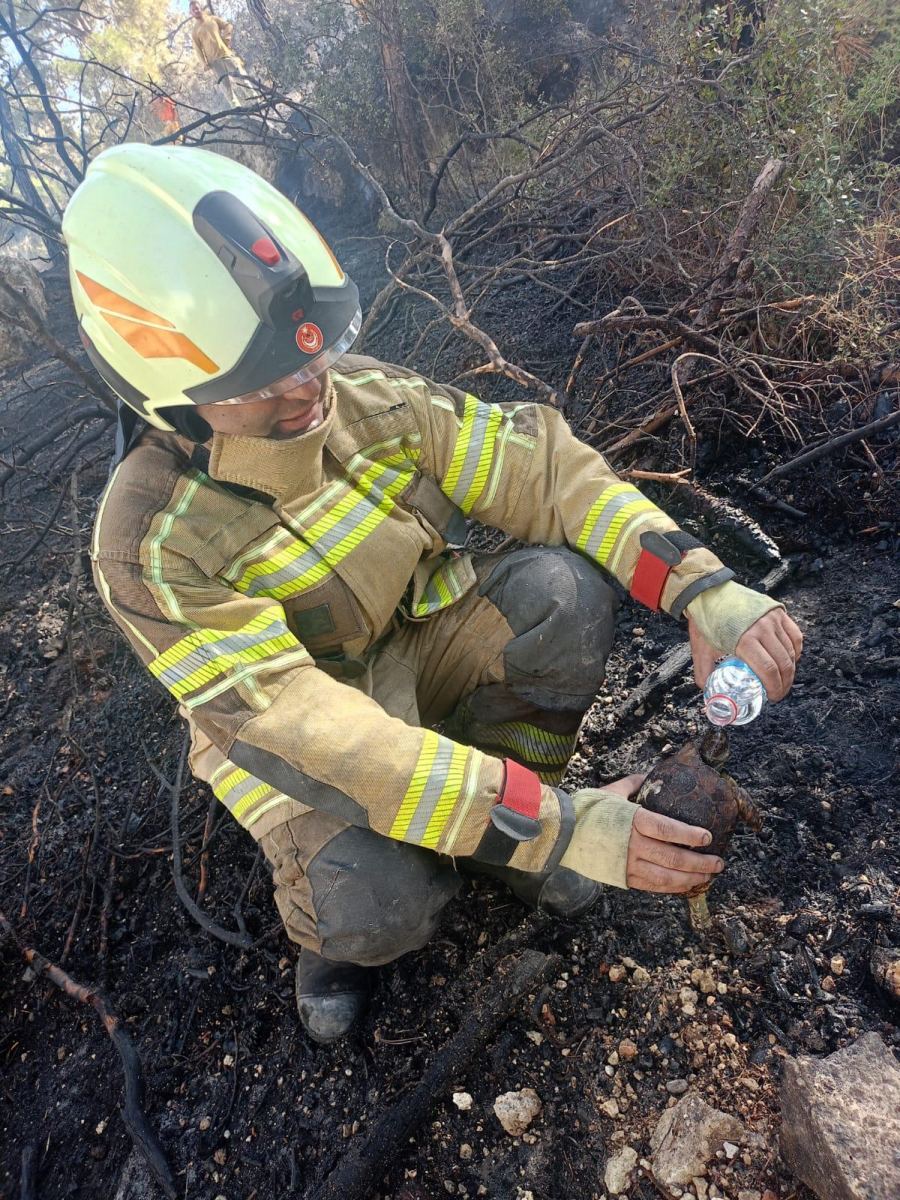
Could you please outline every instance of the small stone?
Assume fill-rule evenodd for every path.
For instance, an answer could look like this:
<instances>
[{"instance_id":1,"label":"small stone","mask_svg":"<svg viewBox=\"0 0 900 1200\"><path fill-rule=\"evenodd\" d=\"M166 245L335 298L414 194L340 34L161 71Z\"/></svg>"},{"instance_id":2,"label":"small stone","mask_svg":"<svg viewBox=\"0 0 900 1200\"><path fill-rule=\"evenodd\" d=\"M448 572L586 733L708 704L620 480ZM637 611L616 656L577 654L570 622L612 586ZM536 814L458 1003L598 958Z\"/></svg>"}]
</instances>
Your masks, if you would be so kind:
<instances>
[{"instance_id":1,"label":"small stone","mask_svg":"<svg viewBox=\"0 0 900 1200\"><path fill-rule=\"evenodd\" d=\"M209 1116L204 1116L199 1120L198 1127L200 1131L204 1132L208 1131L211 1126L211 1119Z\"/></svg>"},{"instance_id":2,"label":"small stone","mask_svg":"<svg viewBox=\"0 0 900 1200\"><path fill-rule=\"evenodd\" d=\"M694 1177L691 1182L698 1200L707 1200L708 1192L708 1185L705 1177Z\"/></svg>"},{"instance_id":3,"label":"small stone","mask_svg":"<svg viewBox=\"0 0 900 1200\"><path fill-rule=\"evenodd\" d=\"M614 965L609 968L608 978L610 982L618 983L626 978L626 971L624 967L620 965Z\"/></svg>"},{"instance_id":4,"label":"small stone","mask_svg":"<svg viewBox=\"0 0 900 1200\"><path fill-rule=\"evenodd\" d=\"M688 1080L681 1078L676 1078L667 1082L665 1086L667 1091L674 1096L682 1095L688 1090L689 1086Z\"/></svg>"},{"instance_id":5,"label":"small stone","mask_svg":"<svg viewBox=\"0 0 900 1200\"><path fill-rule=\"evenodd\" d=\"M631 1039L622 1039L618 1046L618 1057L624 1061L631 1061L637 1057L638 1053L638 1047Z\"/></svg>"},{"instance_id":6,"label":"small stone","mask_svg":"<svg viewBox=\"0 0 900 1200\"><path fill-rule=\"evenodd\" d=\"M651 979L650 972L643 967L639 966L632 972L632 982L638 986L645 986L650 983Z\"/></svg>"},{"instance_id":7,"label":"small stone","mask_svg":"<svg viewBox=\"0 0 900 1200\"><path fill-rule=\"evenodd\" d=\"M619 1065L620 1060L619 1055L617 1051L612 1051L607 1058L607 1062L610 1066L615 1067Z\"/></svg>"},{"instance_id":8,"label":"small stone","mask_svg":"<svg viewBox=\"0 0 900 1200\"><path fill-rule=\"evenodd\" d=\"M496 1098L493 1107L494 1112L504 1129L510 1136L517 1137L524 1133L532 1122L542 1111L542 1102L533 1088L524 1088L518 1091L510 1091L502 1094Z\"/></svg>"},{"instance_id":9,"label":"small stone","mask_svg":"<svg viewBox=\"0 0 900 1200\"><path fill-rule=\"evenodd\" d=\"M620 1114L619 1106L616 1099L610 1099L601 1103L599 1107L602 1112L611 1119L617 1118Z\"/></svg>"},{"instance_id":10,"label":"small stone","mask_svg":"<svg viewBox=\"0 0 900 1200\"><path fill-rule=\"evenodd\" d=\"M630 1146L625 1145L620 1151L607 1161L604 1173L604 1182L606 1190L613 1196L621 1195L627 1192L638 1160L637 1152Z\"/></svg>"},{"instance_id":11,"label":"small stone","mask_svg":"<svg viewBox=\"0 0 900 1200\"><path fill-rule=\"evenodd\" d=\"M224 1054L222 1061L224 1067L229 1068L233 1066L235 1061L234 1056L230 1054Z\"/></svg>"},{"instance_id":12,"label":"small stone","mask_svg":"<svg viewBox=\"0 0 900 1200\"><path fill-rule=\"evenodd\" d=\"M735 1144L731 1142L725 1141L723 1144L723 1148L728 1159L731 1160L739 1153L739 1147Z\"/></svg>"},{"instance_id":13,"label":"small stone","mask_svg":"<svg viewBox=\"0 0 900 1200\"><path fill-rule=\"evenodd\" d=\"M474 1153L472 1146L467 1143L460 1144L459 1153L460 1159L464 1161L471 1161Z\"/></svg>"},{"instance_id":14,"label":"small stone","mask_svg":"<svg viewBox=\"0 0 900 1200\"><path fill-rule=\"evenodd\" d=\"M632 958L628 957L624 957L622 960L622 964L629 970L634 970L638 965L636 961Z\"/></svg>"},{"instance_id":15,"label":"small stone","mask_svg":"<svg viewBox=\"0 0 900 1200\"><path fill-rule=\"evenodd\" d=\"M525 1036L537 1046L540 1046L544 1040L544 1036L539 1032L534 1030L527 1030Z\"/></svg>"},{"instance_id":16,"label":"small stone","mask_svg":"<svg viewBox=\"0 0 900 1200\"><path fill-rule=\"evenodd\" d=\"M733 1049L737 1046L738 1042L736 1035L728 1031L723 1037L723 1042L729 1049Z\"/></svg>"},{"instance_id":17,"label":"small stone","mask_svg":"<svg viewBox=\"0 0 900 1200\"><path fill-rule=\"evenodd\" d=\"M710 1107L696 1092L688 1092L673 1106L663 1112L651 1136L652 1170L655 1178L664 1188L685 1187L695 1178L704 1175L706 1165L727 1138L743 1139L744 1127L735 1117Z\"/></svg>"},{"instance_id":18,"label":"small stone","mask_svg":"<svg viewBox=\"0 0 900 1200\"><path fill-rule=\"evenodd\" d=\"M703 970L696 968L691 973L691 981L699 990L702 994L711 995L715 993L717 989L716 981L711 971L707 969Z\"/></svg>"},{"instance_id":19,"label":"small stone","mask_svg":"<svg viewBox=\"0 0 900 1200\"><path fill-rule=\"evenodd\" d=\"M225 1148L219 1148L214 1151L213 1158L217 1165L224 1165L227 1160L227 1152Z\"/></svg>"},{"instance_id":20,"label":"small stone","mask_svg":"<svg viewBox=\"0 0 900 1200\"><path fill-rule=\"evenodd\" d=\"M845 967L845 960L843 956L839 955L835 955L830 958L829 966L832 975L839 976L843 974Z\"/></svg>"},{"instance_id":21,"label":"small stone","mask_svg":"<svg viewBox=\"0 0 900 1200\"><path fill-rule=\"evenodd\" d=\"M828 993L834 993L836 989L836 983L834 978L830 975L827 975L822 978L821 983L822 990Z\"/></svg>"},{"instance_id":22,"label":"small stone","mask_svg":"<svg viewBox=\"0 0 900 1200\"><path fill-rule=\"evenodd\" d=\"M468 1092L454 1092L452 1095L452 1101L459 1111L467 1111L471 1109L473 1104L473 1097Z\"/></svg>"},{"instance_id":23,"label":"small stone","mask_svg":"<svg viewBox=\"0 0 900 1200\"><path fill-rule=\"evenodd\" d=\"M762 1195L759 1191L750 1189L751 1190L745 1189L738 1192L737 1200L762 1200Z\"/></svg>"}]
</instances>

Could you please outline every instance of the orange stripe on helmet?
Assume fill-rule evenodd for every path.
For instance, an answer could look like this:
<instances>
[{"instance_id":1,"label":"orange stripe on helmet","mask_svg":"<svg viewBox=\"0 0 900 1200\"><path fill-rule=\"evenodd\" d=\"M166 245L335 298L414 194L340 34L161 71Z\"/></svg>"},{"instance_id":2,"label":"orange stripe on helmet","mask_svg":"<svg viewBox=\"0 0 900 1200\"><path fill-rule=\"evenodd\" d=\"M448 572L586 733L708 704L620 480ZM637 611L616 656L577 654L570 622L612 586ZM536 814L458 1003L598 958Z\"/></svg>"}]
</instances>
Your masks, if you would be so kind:
<instances>
[{"instance_id":1,"label":"orange stripe on helmet","mask_svg":"<svg viewBox=\"0 0 900 1200\"><path fill-rule=\"evenodd\" d=\"M157 328L101 311L101 315L124 340L143 358L181 358L208 374L215 374L219 369L218 364L211 359L192 341L185 335L174 330Z\"/></svg>"},{"instance_id":2,"label":"orange stripe on helmet","mask_svg":"<svg viewBox=\"0 0 900 1200\"><path fill-rule=\"evenodd\" d=\"M76 270L76 274L82 287L89 298L97 307L126 317L149 322L167 329L175 329L174 325L163 317L143 308L80 272Z\"/></svg>"}]
</instances>

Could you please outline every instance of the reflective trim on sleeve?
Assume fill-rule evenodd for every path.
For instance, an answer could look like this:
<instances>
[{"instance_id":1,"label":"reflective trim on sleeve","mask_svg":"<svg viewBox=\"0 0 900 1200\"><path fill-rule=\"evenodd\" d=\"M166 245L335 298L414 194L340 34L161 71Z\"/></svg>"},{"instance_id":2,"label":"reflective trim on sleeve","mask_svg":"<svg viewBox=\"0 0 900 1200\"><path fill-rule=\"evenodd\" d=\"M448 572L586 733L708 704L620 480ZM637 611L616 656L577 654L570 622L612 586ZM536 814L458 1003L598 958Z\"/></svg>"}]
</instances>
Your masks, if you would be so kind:
<instances>
[{"instance_id":1,"label":"reflective trim on sleeve","mask_svg":"<svg viewBox=\"0 0 900 1200\"><path fill-rule=\"evenodd\" d=\"M245 828L250 828L260 816L280 804L290 804L290 797L227 760L214 772L210 782L215 795Z\"/></svg>"},{"instance_id":2,"label":"reflective trim on sleeve","mask_svg":"<svg viewBox=\"0 0 900 1200\"><path fill-rule=\"evenodd\" d=\"M195 690L248 664L264 664L287 651L292 652L301 651L303 657L309 657L285 624L283 611L278 605L262 611L240 629L231 631L203 628L194 630L148 664L149 669L179 701Z\"/></svg>"},{"instance_id":3,"label":"reflective trim on sleeve","mask_svg":"<svg viewBox=\"0 0 900 1200\"><path fill-rule=\"evenodd\" d=\"M446 495L467 514L471 512L482 493L488 480L498 435L504 422L504 414L499 406L483 404L471 395L466 395L462 424L458 434L449 466L441 486Z\"/></svg>"},{"instance_id":4,"label":"reflective trim on sleeve","mask_svg":"<svg viewBox=\"0 0 900 1200\"><path fill-rule=\"evenodd\" d=\"M627 483L618 482L604 489L592 504L575 547L603 566L609 566L611 556L618 545L624 543L623 539L633 518L642 517L641 524L646 519L644 514L665 515L636 488Z\"/></svg>"},{"instance_id":5,"label":"reflective trim on sleeve","mask_svg":"<svg viewBox=\"0 0 900 1200\"><path fill-rule=\"evenodd\" d=\"M409 785L389 833L389 837L433 848L436 846L449 817L464 789L469 748L426 729L421 751Z\"/></svg>"}]
</instances>

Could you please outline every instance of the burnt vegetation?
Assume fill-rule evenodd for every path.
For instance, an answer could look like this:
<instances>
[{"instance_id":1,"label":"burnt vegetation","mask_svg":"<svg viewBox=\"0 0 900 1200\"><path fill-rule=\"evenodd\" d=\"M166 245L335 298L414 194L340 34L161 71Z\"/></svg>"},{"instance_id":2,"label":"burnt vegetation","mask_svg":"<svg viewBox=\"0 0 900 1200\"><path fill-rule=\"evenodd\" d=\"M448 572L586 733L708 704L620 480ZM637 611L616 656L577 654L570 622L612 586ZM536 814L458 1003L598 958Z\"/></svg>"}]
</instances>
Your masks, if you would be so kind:
<instances>
[{"instance_id":1,"label":"burnt vegetation","mask_svg":"<svg viewBox=\"0 0 900 1200\"><path fill-rule=\"evenodd\" d=\"M229 15L252 85L235 108L191 60L182 15L140 3L58 6L3 0L0 7L0 671L0 1197L157 1196L601 1197L604 1162L626 1142L643 1153L673 1081L686 1080L713 1104L739 1115L753 1135L740 1156L710 1169L721 1195L811 1196L786 1175L777 1153L779 1063L786 1054L830 1052L869 1029L896 1046L898 944L896 833L900 405L897 128L898 30L888 3L609 4L600 0L351 0L256 0ZM807 648L792 697L734 736L729 769L762 810L761 835L736 834L714 901L722 923L714 937L691 930L678 901L611 891L593 913L568 926L529 916L499 886L473 880L432 945L382 970L372 1008L356 1038L324 1052L302 1037L292 1003L293 954L272 904L268 871L250 840L188 775L178 715L117 636L89 580L89 539L113 444L112 400L83 355L71 311L60 225L66 201L99 149L128 139L197 145L238 158L278 184L319 224L362 291L366 318L358 349L495 399L531 399L559 407L575 431L752 582L783 597L806 630ZM641 768L699 731L699 711L679 630L626 602L608 678L590 714L566 784L596 784ZM509 1138L490 1111L498 1092L533 1086L545 1108L527 1136ZM161 93L177 103L177 129L165 132L152 105ZM629 1194L647 1200L661 1194L644 1171ZM451 1103L457 1090L473 1093L470 1112Z\"/></svg>"}]
</instances>

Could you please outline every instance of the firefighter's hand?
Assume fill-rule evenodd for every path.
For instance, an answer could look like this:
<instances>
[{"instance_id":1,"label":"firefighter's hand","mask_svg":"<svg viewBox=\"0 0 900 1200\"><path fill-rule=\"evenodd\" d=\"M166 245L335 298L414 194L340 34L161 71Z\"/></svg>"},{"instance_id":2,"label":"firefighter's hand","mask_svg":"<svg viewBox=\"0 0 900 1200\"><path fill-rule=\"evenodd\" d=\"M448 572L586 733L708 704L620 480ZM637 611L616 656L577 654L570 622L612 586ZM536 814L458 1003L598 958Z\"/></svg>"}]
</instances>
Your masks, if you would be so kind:
<instances>
[{"instance_id":1,"label":"firefighter's hand","mask_svg":"<svg viewBox=\"0 0 900 1200\"><path fill-rule=\"evenodd\" d=\"M801 630L783 608L773 608L755 621L738 640L734 654L748 664L764 684L769 701L776 702L784 698L794 681L796 666L803 649L803 636ZM720 654L705 638L694 621L688 620L695 683L702 689Z\"/></svg>"},{"instance_id":2,"label":"firefighter's hand","mask_svg":"<svg viewBox=\"0 0 900 1200\"><path fill-rule=\"evenodd\" d=\"M656 893L686 893L707 885L712 877L724 868L724 861L716 856L696 852L688 847L703 847L709 844L711 836L707 830L655 813L638 806L635 813L628 848L626 879L629 888Z\"/></svg>"}]
</instances>

